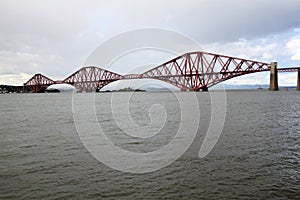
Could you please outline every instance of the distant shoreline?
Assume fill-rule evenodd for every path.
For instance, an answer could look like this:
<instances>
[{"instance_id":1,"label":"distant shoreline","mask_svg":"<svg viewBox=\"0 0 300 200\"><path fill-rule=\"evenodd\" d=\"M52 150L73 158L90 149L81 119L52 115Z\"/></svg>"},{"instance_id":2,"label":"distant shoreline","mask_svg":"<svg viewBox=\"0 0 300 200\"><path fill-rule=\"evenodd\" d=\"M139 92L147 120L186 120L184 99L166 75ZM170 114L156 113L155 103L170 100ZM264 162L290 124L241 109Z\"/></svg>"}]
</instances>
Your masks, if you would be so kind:
<instances>
[{"instance_id":1,"label":"distant shoreline","mask_svg":"<svg viewBox=\"0 0 300 200\"><path fill-rule=\"evenodd\" d=\"M259 85L222 85L225 87L219 86L219 88L216 84L215 88L209 88L209 91L224 91L222 90L229 91L269 91L269 86L267 85L262 85L260 88ZM150 88L152 87L141 89L134 89L129 87L117 90L103 90L96 91L97 93L116 92L178 92L181 90L174 90L166 88ZM0 85L0 94L11 93L32 93L28 91L23 92L24 88L23 86L2 85ZM279 89L281 91L296 91L296 86L280 86ZM47 92L51 94L51 91ZM60 91L56 91L54 92L58 92Z\"/></svg>"}]
</instances>

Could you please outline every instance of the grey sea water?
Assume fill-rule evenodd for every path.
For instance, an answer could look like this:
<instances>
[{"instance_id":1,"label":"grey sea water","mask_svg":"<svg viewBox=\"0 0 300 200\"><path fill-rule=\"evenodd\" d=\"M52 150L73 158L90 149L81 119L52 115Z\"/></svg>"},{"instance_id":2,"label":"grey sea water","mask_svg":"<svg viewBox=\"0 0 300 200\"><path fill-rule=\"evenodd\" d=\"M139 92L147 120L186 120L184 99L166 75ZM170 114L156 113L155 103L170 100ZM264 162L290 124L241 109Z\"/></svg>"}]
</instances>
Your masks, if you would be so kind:
<instances>
[{"instance_id":1,"label":"grey sea water","mask_svg":"<svg viewBox=\"0 0 300 200\"><path fill-rule=\"evenodd\" d=\"M124 173L110 168L97 160L86 150L77 133L72 112L72 94L14 94L0 95L0 199L165 199L300 199L300 93L296 91L281 91L277 92L261 91L235 91L227 93L227 112L222 133L214 149L205 157L201 159L198 156L199 149L206 133L211 116L210 98L208 93L197 93L201 118L199 124L198 133L192 145L180 158L170 165L157 171L143 174ZM152 123L150 130L160 131L156 136L147 139L135 138L123 132L120 123L124 125L129 119L121 115L114 114L111 110L112 97L116 105L122 105L125 93L95 93L95 107L98 123L111 141L120 147L133 152L147 152L154 151L169 143L177 132L180 121L181 106L172 92L141 92L132 94L129 103L129 112L132 121L140 127L146 127ZM166 121L160 129L156 129L155 123L161 124L162 119ZM80 99L92 94L74 94ZM127 126L126 131L135 131ZM154 104L158 109L150 110ZM193 95L188 92L183 95Z\"/></svg>"}]
</instances>

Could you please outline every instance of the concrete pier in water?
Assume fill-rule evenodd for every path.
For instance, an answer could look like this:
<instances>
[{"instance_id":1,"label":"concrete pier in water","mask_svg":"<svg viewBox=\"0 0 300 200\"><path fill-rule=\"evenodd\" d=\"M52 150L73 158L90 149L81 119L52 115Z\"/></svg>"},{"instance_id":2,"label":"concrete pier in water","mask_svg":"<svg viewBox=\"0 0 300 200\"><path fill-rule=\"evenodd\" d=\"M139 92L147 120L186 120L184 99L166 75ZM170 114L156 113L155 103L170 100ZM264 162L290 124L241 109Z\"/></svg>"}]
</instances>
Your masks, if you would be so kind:
<instances>
[{"instance_id":1,"label":"concrete pier in water","mask_svg":"<svg viewBox=\"0 0 300 200\"><path fill-rule=\"evenodd\" d=\"M274 91L278 90L278 77L277 62L273 62L271 63L270 76L270 85L269 90L274 90Z\"/></svg>"},{"instance_id":2,"label":"concrete pier in water","mask_svg":"<svg viewBox=\"0 0 300 200\"><path fill-rule=\"evenodd\" d=\"M300 70L298 70L298 74L297 83L297 90L300 91Z\"/></svg>"}]
</instances>

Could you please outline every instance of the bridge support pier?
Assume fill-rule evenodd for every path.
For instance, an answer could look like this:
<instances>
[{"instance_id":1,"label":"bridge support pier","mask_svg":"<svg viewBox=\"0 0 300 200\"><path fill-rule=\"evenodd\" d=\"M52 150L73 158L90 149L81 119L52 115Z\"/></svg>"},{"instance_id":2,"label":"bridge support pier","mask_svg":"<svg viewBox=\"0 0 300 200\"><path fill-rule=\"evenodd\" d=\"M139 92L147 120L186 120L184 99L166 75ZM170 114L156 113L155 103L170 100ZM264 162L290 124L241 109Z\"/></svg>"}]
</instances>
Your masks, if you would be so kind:
<instances>
[{"instance_id":1,"label":"bridge support pier","mask_svg":"<svg viewBox=\"0 0 300 200\"><path fill-rule=\"evenodd\" d=\"M297 85L297 90L300 91L300 70L298 68L298 72Z\"/></svg>"},{"instance_id":2,"label":"bridge support pier","mask_svg":"<svg viewBox=\"0 0 300 200\"><path fill-rule=\"evenodd\" d=\"M270 76L270 85L269 90L274 90L274 91L278 90L278 75L277 66L277 62L273 62L271 63Z\"/></svg>"},{"instance_id":3,"label":"bridge support pier","mask_svg":"<svg viewBox=\"0 0 300 200\"><path fill-rule=\"evenodd\" d=\"M202 87L202 92L207 92L208 91L208 87L207 86L203 86L205 87Z\"/></svg>"}]
</instances>

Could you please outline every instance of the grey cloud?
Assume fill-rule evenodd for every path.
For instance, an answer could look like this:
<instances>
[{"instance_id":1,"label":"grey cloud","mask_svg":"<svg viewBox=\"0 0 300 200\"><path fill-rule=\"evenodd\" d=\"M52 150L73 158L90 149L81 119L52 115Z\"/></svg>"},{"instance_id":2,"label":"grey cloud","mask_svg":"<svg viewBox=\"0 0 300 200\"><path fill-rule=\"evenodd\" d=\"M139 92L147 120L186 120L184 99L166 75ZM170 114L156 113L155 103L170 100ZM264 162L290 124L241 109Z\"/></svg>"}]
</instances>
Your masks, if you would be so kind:
<instances>
[{"instance_id":1,"label":"grey cloud","mask_svg":"<svg viewBox=\"0 0 300 200\"><path fill-rule=\"evenodd\" d=\"M178 1L168 0L162 1L158 0L146 1L138 1L130 0L128 1L112 1L112 4L105 3L103 8L107 8L95 15L100 18L104 15L113 21L111 27L118 26L122 29L127 28L134 28L148 26L155 26L174 29L181 32L186 33L201 42L209 43L210 42L216 42L233 41L242 38L250 39L267 35L281 33L291 29L300 27L300 16L299 12L300 0L196 0ZM94 9L101 8L100 3Z\"/></svg>"},{"instance_id":2,"label":"grey cloud","mask_svg":"<svg viewBox=\"0 0 300 200\"><path fill-rule=\"evenodd\" d=\"M198 41L206 43L213 42L222 42L235 41L240 38L252 39L272 34L278 34L300 26L300 16L299 11L300 5L300 1L294 0L289 0L283 1L277 0L253 0L249 1L243 0L238 1L228 0L218 1L216 0L203 1L192 7L190 9L176 15L176 17L172 21L172 26L179 30L187 31L191 36L196 37Z\"/></svg>"},{"instance_id":3,"label":"grey cloud","mask_svg":"<svg viewBox=\"0 0 300 200\"><path fill-rule=\"evenodd\" d=\"M132 0L124 1L64 1L36 1L32 0L24 1L9 0L0 2L0 15L1 33L12 34L21 33L41 37L51 40L55 42L60 42L83 31L97 31L108 34L127 30L131 28L142 27L156 26L164 28L174 28L181 32L187 32L201 40L211 41L230 40L242 37L254 37L283 31L300 26L300 15L299 13L300 1L296 0L203 0L176 1L170 0L161 1L157 0L147 1L136 1Z\"/></svg>"},{"instance_id":4,"label":"grey cloud","mask_svg":"<svg viewBox=\"0 0 300 200\"><path fill-rule=\"evenodd\" d=\"M300 27L300 19L299 15L300 1L296 0L191 0L184 1L162 0L141 1L133 0L119 1L115 0L107 1L102 0L98 1L94 0L87 1L55 0L48 1L30 0L0 0L0 74L13 71L31 73L36 70L50 76L63 77L78 69L90 52L102 42L118 33L136 28L149 27L156 27L172 29L192 37L201 43L222 42L236 41L240 38L253 39L283 32ZM36 55L38 57L20 58L19 55Z\"/></svg>"}]
</instances>

